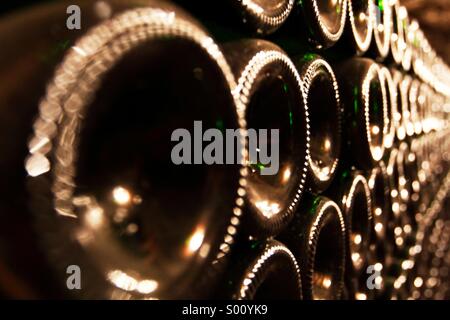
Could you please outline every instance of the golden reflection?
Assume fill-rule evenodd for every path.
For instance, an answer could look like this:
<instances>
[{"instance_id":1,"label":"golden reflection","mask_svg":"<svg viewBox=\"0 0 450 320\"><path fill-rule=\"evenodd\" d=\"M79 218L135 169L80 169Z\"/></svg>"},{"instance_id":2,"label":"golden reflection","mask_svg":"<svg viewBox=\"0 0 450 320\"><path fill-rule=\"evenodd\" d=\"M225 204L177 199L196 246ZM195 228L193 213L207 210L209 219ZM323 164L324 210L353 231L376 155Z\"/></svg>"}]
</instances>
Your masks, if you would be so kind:
<instances>
[{"instance_id":1,"label":"golden reflection","mask_svg":"<svg viewBox=\"0 0 450 320\"><path fill-rule=\"evenodd\" d=\"M400 211L400 207L398 202L394 202L392 205L392 209L394 213L394 214L398 214Z\"/></svg>"},{"instance_id":2,"label":"golden reflection","mask_svg":"<svg viewBox=\"0 0 450 320\"><path fill-rule=\"evenodd\" d=\"M131 195L130 191L123 187L119 186L118 186L114 188L112 194L113 194L113 198L116 204L121 205L121 206L128 205L131 201L132 196Z\"/></svg>"},{"instance_id":3,"label":"golden reflection","mask_svg":"<svg viewBox=\"0 0 450 320\"><path fill-rule=\"evenodd\" d=\"M375 209L375 215L377 216L381 216L382 214L382 209L378 207Z\"/></svg>"},{"instance_id":4,"label":"golden reflection","mask_svg":"<svg viewBox=\"0 0 450 320\"><path fill-rule=\"evenodd\" d=\"M367 295L363 293L358 292L355 296L356 300L367 300Z\"/></svg>"},{"instance_id":5,"label":"golden reflection","mask_svg":"<svg viewBox=\"0 0 450 320\"><path fill-rule=\"evenodd\" d=\"M372 128L372 134L374 135L378 135L380 132L380 130L379 126L375 125L373 125Z\"/></svg>"},{"instance_id":6,"label":"golden reflection","mask_svg":"<svg viewBox=\"0 0 450 320\"><path fill-rule=\"evenodd\" d=\"M332 284L332 278L328 275L318 272L314 272L313 275L312 281L313 285L326 289L327 289L331 288Z\"/></svg>"},{"instance_id":7,"label":"golden reflection","mask_svg":"<svg viewBox=\"0 0 450 320\"><path fill-rule=\"evenodd\" d=\"M292 173L290 168L286 168L283 173L282 183L284 183L284 184L288 182L290 178Z\"/></svg>"},{"instance_id":8,"label":"golden reflection","mask_svg":"<svg viewBox=\"0 0 450 320\"><path fill-rule=\"evenodd\" d=\"M354 234L353 236L352 234L353 241L355 245L360 245L362 242L362 236L359 234Z\"/></svg>"},{"instance_id":9,"label":"golden reflection","mask_svg":"<svg viewBox=\"0 0 450 320\"><path fill-rule=\"evenodd\" d=\"M414 281L414 286L418 288L422 287L423 283L423 279L420 277L416 277Z\"/></svg>"},{"instance_id":10,"label":"golden reflection","mask_svg":"<svg viewBox=\"0 0 450 320\"><path fill-rule=\"evenodd\" d=\"M152 280L144 280L139 282L137 287L137 291L143 294L148 294L153 292L157 289L158 285L158 284L156 281Z\"/></svg>"},{"instance_id":11,"label":"golden reflection","mask_svg":"<svg viewBox=\"0 0 450 320\"><path fill-rule=\"evenodd\" d=\"M327 152L329 152L331 148L331 141L329 139L325 139L324 142L324 150Z\"/></svg>"},{"instance_id":12,"label":"golden reflection","mask_svg":"<svg viewBox=\"0 0 450 320\"><path fill-rule=\"evenodd\" d=\"M329 289L331 287L332 283L332 281L330 277L325 277L322 282L322 284L324 288Z\"/></svg>"},{"instance_id":13,"label":"golden reflection","mask_svg":"<svg viewBox=\"0 0 450 320\"><path fill-rule=\"evenodd\" d=\"M382 158L384 150L382 147L378 146L372 148L372 152L373 158L377 161L378 161Z\"/></svg>"},{"instance_id":14,"label":"golden reflection","mask_svg":"<svg viewBox=\"0 0 450 320\"><path fill-rule=\"evenodd\" d=\"M360 22L365 22L367 18L366 14L363 12L362 12L359 14L359 18Z\"/></svg>"},{"instance_id":15,"label":"golden reflection","mask_svg":"<svg viewBox=\"0 0 450 320\"><path fill-rule=\"evenodd\" d=\"M382 232L383 228L383 224L381 223L377 223L375 226L375 231L378 232Z\"/></svg>"},{"instance_id":16,"label":"golden reflection","mask_svg":"<svg viewBox=\"0 0 450 320\"><path fill-rule=\"evenodd\" d=\"M133 277L132 277L125 273L119 270L116 270L109 272L107 276L108 280L114 285L119 288L126 291L135 291L138 285L138 281Z\"/></svg>"},{"instance_id":17,"label":"golden reflection","mask_svg":"<svg viewBox=\"0 0 450 320\"><path fill-rule=\"evenodd\" d=\"M405 225L403 229L406 234L410 234L412 231L412 229L411 225L407 224L408 225Z\"/></svg>"},{"instance_id":18,"label":"golden reflection","mask_svg":"<svg viewBox=\"0 0 450 320\"><path fill-rule=\"evenodd\" d=\"M129 292L136 291L142 294L149 294L155 291L158 287L158 282L154 280L147 279L139 281L134 277L120 270L115 270L108 273L107 277L110 282L118 288Z\"/></svg>"},{"instance_id":19,"label":"golden reflection","mask_svg":"<svg viewBox=\"0 0 450 320\"><path fill-rule=\"evenodd\" d=\"M276 202L270 202L266 200L262 200L264 201L259 201L255 202L255 205L261 212L266 218L270 219L274 216L278 214L281 210L280 204Z\"/></svg>"},{"instance_id":20,"label":"golden reflection","mask_svg":"<svg viewBox=\"0 0 450 320\"><path fill-rule=\"evenodd\" d=\"M202 245L204 240L205 234L205 229L203 225L199 225L188 239L186 245L185 251L185 255L190 255L198 251Z\"/></svg>"},{"instance_id":21,"label":"golden reflection","mask_svg":"<svg viewBox=\"0 0 450 320\"><path fill-rule=\"evenodd\" d=\"M32 177L36 177L49 171L50 169L50 164L49 160L45 156L38 153L31 155L27 160L25 165L28 175Z\"/></svg>"},{"instance_id":22,"label":"golden reflection","mask_svg":"<svg viewBox=\"0 0 450 320\"><path fill-rule=\"evenodd\" d=\"M104 212L102 208L97 206L91 208L89 208L86 213L86 217L85 217L87 225L91 227L93 229L97 229L101 227L104 223Z\"/></svg>"},{"instance_id":23,"label":"golden reflection","mask_svg":"<svg viewBox=\"0 0 450 320\"><path fill-rule=\"evenodd\" d=\"M374 269L378 272L381 272L383 269L383 265L381 263L377 263L374 265Z\"/></svg>"},{"instance_id":24,"label":"golden reflection","mask_svg":"<svg viewBox=\"0 0 450 320\"><path fill-rule=\"evenodd\" d=\"M352 253L351 257L353 262L355 265L359 265L359 264L361 261L361 255L359 253L355 252L356 253Z\"/></svg>"}]
</instances>

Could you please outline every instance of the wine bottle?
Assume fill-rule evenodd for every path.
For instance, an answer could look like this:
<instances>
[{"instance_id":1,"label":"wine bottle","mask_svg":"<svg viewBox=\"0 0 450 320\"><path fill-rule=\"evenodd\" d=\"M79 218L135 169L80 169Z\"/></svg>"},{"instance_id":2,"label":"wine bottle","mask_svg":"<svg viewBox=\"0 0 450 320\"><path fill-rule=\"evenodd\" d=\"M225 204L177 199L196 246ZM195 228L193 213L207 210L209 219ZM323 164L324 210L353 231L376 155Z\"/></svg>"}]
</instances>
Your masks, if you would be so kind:
<instances>
[{"instance_id":1,"label":"wine bottle","mask_svg":"<svg viewBox=\"0 0 450 320\"><path fill-rule=\"evenodd\" d=\"M410 21L407 10L404 6L400 6L398 14L399 16L401 25L403 29L404 39L403 46L404 50L401 65L404 71L408 72L410 70L412 62L412 51L411 46L409 29L410 27Z\"/></svg>"},{"instance_id":2,"label":"wine bottle","mask_svg":"<svg viewBox=\"0 0 450 320\"><path fill-rule=\"evenodd\" d=\"M400 177L398 157L399 152L397 148L393 148L389 155L386 171L388 175L392 209L392 217L389 222L388 229L388 236L387 240L392 250L392 259L382 268L386 271L384 282L385 285L384 296L390 298L395 296L395 290L394 285L398 286L399 282L397 280L403 272L401 266L403 260L407 259L407 249L405 243L405 236L403 227L405 224L405 216L401 209L401 202L399 190L399 183Z\"/></svg>"},{"instance_id":3,"label":"wine bottle","mask_svg":"<svg viewBox=\"0 0 450 320\"><path fill-rule=\"evenodd\" d=\"M387 109L387 97L386 88L383 84L383 77L381 74L379 66L371 60L363 58L353 58L344 62L336 67L336 73L344 106L344 125L345 129L344 136L347 143L344 147L346 156L349 163L353 164L362 169L370 169L374 163L382 159L385 150L384 141L385 134L387 134L389 122Z\"/></svg>"},{"instance_id":4,"label":"wine bottle","mask_svg":"<svg viewBox=\"0 0 450 320\"><path fill-rule=\"evenodd\" d=\"M368 185L371 192L372 200L372 234L370 246L370 254L369 263L376 271L380 272L380 276L375 279L375 283L379 285L375 293L375 297L380 298L386 297L386 292L388 284L388 271L393 261L394 230L390 226L395 223L396 218L392 210L391 194L391 190L386 166L382 160L379 165L370 171L368 177Z\"/></svg>"},{"instance_id":5,"label":"wine bottle","mask_svg":"<svg viewBox=\"0 0 450 320\"><path fill-rule=\"evenodd\" d=\"M427 42L423 32L420 27L418 21L414 19L410 27L409 32L409 40L411 45L412 55L412 69L416 75L420 77L423 73L424 63L424 59L423 54L425 49L430 50L429 44Z\"/></svg>"},{"instance_id":6,"label":"wine bottle","mask_svg":"<svg viewBox=\"0 0 450 320\"><path fill-rule=\"evenodd\" d=\"M383 161L380 161L377 167L373 168L369 173L367 181L371 192L373 214L372 212L373 222L372 242L376 243L378 239L386 239L388 236L388 223L393 219L392 214L392 208L390 196L389 180L388 179L386 166Z\"/></svg>"},{"instance_id":7,"label":"wine bottle","mask_svg":"<svg viewBox=\"0 0 450 320\"><path fill-rule=\"evenodd\" d=\"M397 131L397 137L399 141L403 141L408 136L408 132L412 133L411 129L412 129L410 121L410 112L409 95L409 91L412 79L409 75L405 74L406 75L399 73L396 81L398 82L399 86L399 90L401 100L401 104L399 108L399 112L401 113L401 124Z\"/></svg>"},{"instance_id":8,"label":"wine bottle","mask_svg":"<svg viewBox=\"0 0 450 320\"><path fill-rule=\"evenodd\" d=\"M219 48L199 24L178 8L168 4L149 1L103 1L100 8L88 0L79 3L83 19L82 32L71 33L66 29L67 3L43 7L17 15L2 23L1 42L7 46L6 60L2 60L2 78L15 74L14 83L1 87L2 93L2 142L14 135L16 147L2 150L1 173L15 172L13 188L2 183L2 191L8 189L1 214L19 215L22 222L31 223L32 216L36 221L34 238L25 245L39 243L37 247L44 252L44 264L48 265L62 294L96 298L171 298L204 297L223 267L234 240L240 217L244 178L242 165L189 165L191 158L179 165L172 156L174 144L171 138L176 129L183 128L189 133L196 121L202 121L204 127L241 129L242 120L236 110L237 101L233 95L236 85L231 70ZM83 291L66 289L67 266L76 264L83 272ZM53 53L52 40L69 41L57 53L63 57L53 76L49 75L55 67L55 60L39 60L41 52ZM29 96L22 93L29 86L31 90ZM16 246L26 252L34 249ZM22 112L26 117L11 117ZM6 115L13 120L6 124ZM30 265L20 265L27 271Z\"/></svg>"},{"instance_id":9,"label":"wine bottle","mask_svg":"<svg viewBox=\"0 0 450 320\"><path fill-rule=\"evenodd\" d=\"M370 258L370 248L372 225L372 206L370 190L366 179L360 171L342 170L333 183L328 193L331 199L337 199L337 202L342 211L347 228L346 237L346 250L347 254L346 263L345 281L349 294L349 299L359 299L368 298L371 294L366 286L367 276L366 270L367 264Z\"/></svg>"},{"instance_id":10,"label":"wine bottle","mask_svg":"<svg viewBox=\"0 0 450 320\"><path fill-rule=\"evenodd\" d=\"M310 125L308 106L301 79L295 66L288 56L277 46L269 42L261 40L243 40L235 43L225 44L224 49L238 83L236 94L243 105L242 113L247 125L248 130L279 130L279 142L273 137L267 139L266 145L258 146L249 146L250 158L248 164L248 175L246 181L246 197L244 223L249 235L256 237L263 237L279 233L290 221L304 191L309 155ZM269 165L260 161L261 147L270 148L273 156L277 156L277 171L270 175L264 174L264 170L268 170ZM270 166L275 167L273 160Z\"/></svg>"},{"instance_id":11,"label":"wine bottle","mask_svg":"<svg viewBox=\"0 0 450 320\"><path fill-rule=\"evenodd\" d=\"M347 15L347 0L326 1L320 0L308 0L304 1L299 1L294 10L285 27L279 32L284 31L293 38L305 40L311 48L320 49L326 49L331 47L336 44L343 34Z\"/></svg>"},{"instance_id":12,"label":"wine bottle","mask_svg":"<svg viewBox=\"0 0 450 320\"><path fill-rule=\"evenodd\" d=\"M400 190L400 195L404 201L407 201L407 205L406 212L407 212L412 230L409 233L409 239L416 237L412 232L416 232L418 227L416 216L417 215L420 201L420 184L418 176L418 164L416 155L410 148L408 144L402 143L399 148L399 161L401 162L400 171L400 178L399 182Z\"/></svg>"},{"instance_id":13,"label":"wine bottle","mask_svg":"<svg viewBox=\"0 0 450 320\"><path fill-rule=\"evenodd\" d=\"M386 0L389 1L392 9L392 25L391 30L392 30L390 42L390 57L393 62L398 65L401 65L403 59L405 47L405 36L400 11L400 5L399 0Z\"/></svg>"},{"instance_id":14,"label":"wine bottle","mask_svg":"<svg viewBox=\"0 0 450 320\"><path fill-rule=\"evenodd\" d=\"M373 23L374 5L373 0L348 0L348 7L349 17L345 28L342 46L345 42L345 46L350 53L355 53L362 56L369 48L372 40L373 29L374 29Z\"/></svg>"},{"instance_id":15,"label":"wine bottle","mask_svg":"<svg viewBox=\"0 0 450 320\"><path fill-rule=\"evenodd\" d=\"M317 55L305 54L296 64L299 71L306 97L310 119L310 158L308 164L308 174L307 185L310 192L317 193L323 192L331 183L339 163L342 131L341 125L342 117L342 108L337 80L331 67L324 59Z\"/></svg>"},{"instance_id":16,"label":"wine bottle","mask_svg":"<svg viewBox=\"0 0 450 320\"><path fill-rule=\"evenodd\" d=\"M218 287L217 297L224 299L247 300L297 300L302 299L302 286L299 266L294 256L288 248L283 244L274 240L268 240L266 241L252 241L240 244L239 248L233 255L228 271L225 275L224 279L223 286Z\"/></svg>"},{"instance_id":17,"label":"wine bottle","mask_svg":"<svg viewBox=\"0 0 450 320\"><path fill-rule=\"evenodd\" d=\"M385 67L381 67L382 82L386 89L387 105L387 111L389 124L388 127L387 134L384 135L384 145L386 150L390 150L393 146L395 141L396 135L396 129L399 125L399 116L397 107L398 103L399 95L392 76L390 70Z\"/></svg>"},{"instance_id":18,"label":"wine bottle","mask_svg":"<svg viewBox=\"0 0 450 320\"><path fill-rule=\"evenodd\" d=\"M265 36L274 32L282 26L293 10L295 0L234 0L216 1L212 7L210 1L203 0L190 1L192 0L175 0L175 2L202 20L206 26L218 39L222 41L235 39L244 35L254 35Z\"/></svg>"},{"instance_id":19,"label":"wine bottle","mask_svg":"<svg viewBox=\"0 0 450 320\"><path fill-rule=\"evenodd\" d=\"M407 127L407 132L409 136L417 135L421 135L422 129L421 122L419 116L419 101L421 98L419 90L420 90L421 82L417 79L413 79L410 86L409 94L410 116L410 121L408 129Z\"/></svg>"},{"instance_id":20,"label":"wine bottle","mask_svg":"<svg viewBox=\"0 0 450 320\"><path fill-rule=\"evenodd\" d=\"M419 131L418 135L422 135L425 131L426 121L427 115L427 111L430 107L430 103L432 96L432 92L428 84L424 83L420 84L419 92L419 96L417 101L418 123Z\"/></svg>"},{"instance_id":21,"label":"wine bottle","mask_svg":"<svg viewBox=\"0 0 450 320\"><path fill-rule=\"evenodd\" d=\"M373 30L374 38L371 44L370 50L371 56L378 60L382 61L388 56L390 48L391 33L392 23L392 4L387 0L374 0L373 11L374 9L373 18Z\"/></svg>"},{"instance_id":22,"label":"wine bottle","mask_svg":"<svg viewBox=\"0 0 450 320\"><path fill-rule=\"evenodd\" d=\"M292 223L287 230L282 233L279 238L290 248L296 257L299 263L302 276L303 297L306 299L323 300L333 300L342 298L344 283L345 265L346 253L345 236L346 228L343 214L337 204L325 197L308 195L302 202L303 206L299 208Z\"/></svg>"}]
</instances>

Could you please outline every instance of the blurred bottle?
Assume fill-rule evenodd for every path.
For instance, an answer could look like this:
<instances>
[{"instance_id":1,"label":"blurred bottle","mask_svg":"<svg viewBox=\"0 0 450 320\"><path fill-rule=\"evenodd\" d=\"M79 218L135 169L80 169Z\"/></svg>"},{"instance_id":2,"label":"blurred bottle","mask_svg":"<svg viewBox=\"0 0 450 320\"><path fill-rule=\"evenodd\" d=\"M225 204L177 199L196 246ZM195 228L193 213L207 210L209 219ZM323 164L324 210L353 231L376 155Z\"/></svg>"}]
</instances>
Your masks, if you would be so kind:
<instances>
[{"instance_id":1,"label":"blurred bottle","mask_svg":"<svg viewBox=\"0 0 450 320\"><path fill-rule=\"evenodd\" d=\"M408 128L408 134L411 136L415 135L417 136L422 133L422 123L420 119L420 112L419 110L421 102L423 98L420 91L421 86L421 82L417 79L413 79L410 89L409 93L410 111L410 118L411 128Z\"/></svg>"},{"instance_id":2,"label":"blurred bottle","mask_svg":"<svg viewBox=\"0 0 450 320\"><path fill-rule=\"evenodd\" d=\"M374 4L373 0L347 0L348 4L348 11L349 17L346 24L344 34L340 44L341 48L350 54L362 55L369 49L372 39L374 24L373 26L374 17L373 19L374 10L373 8Z\"/></svg>"},{"instance_id":3,"label":"blurred bottle","mask_svg":"<svg viewBox=\"0 0 450 320\"><path fill-rule=\"evenodd\" d=\"M371 60L363 58L352 58L339 65L335 68L341 95L344 106L344 119L343 123L345 129L344 136L347 143L344 147L343 155L347 158L346 161L362 169L370 169L374 163L382 159L385 151L384 141L384 137L388 132L389 119L388 118L387 97L386 88L383 84L383 77L381 74L379 66Z\"/></svg>"},{"instance_id":4,"label":"blurred bottle","mask_svg":"<svg viewBox=\"0 0 450 320\"><path fill-rule=\"evenodd\" d=\"M381 73L383 86L386 88L387 106L388 121L389 121L388 127L387 134L384 135L384 144L386 151L390 150L394 145L396 141L396 129L399 125L398 102L399 98L399 94L396 87L390 70L385 67L381 67Z\"/></svg>"},{"instance_id":5,"label":"blurred bottle","mask_svg":"<svg viewBox=\"0 0 450 320\"><path fill-rule=\"evenodd\" d=\"M412 126L410 122L410 114L409 91L412 79L409 75L398 72L395 76L394 82L398 84L400 96L401 103L398 109L401 116L401 123L397 131L397 137L399 141L404 141L408 136L408 127L411 134L412 130Z\"/></svg>"},{"instance_id":6,"label":"blurred bottle","mask_svg":"<svg viewBox=\"0 0 450 320\"><path fill-rule=\"evenodd\" d=\"M231 70L218 47L197 22L174 6L160 2L112 1L79 1L82 23L80 32L68 30L66 24L68 2L40 7L11 16L0 24L0 41L8 47L1 55L2 82L1 89L2 153L1 173L11 176L10 183L0 185L3 195L1 214L15 218L2 217L11 232L2 233L2 243L15 244L8 247L6 261L21 278L34 285L42 296L48 296L44 289L53 285L57 288L56 297L77 296L106 299L204 297L224 266L239 222L243 175L241 165L176 165L171 157L172 133L179 128L191 129L195 120L202 120L205 127L240 129L242 121L236 111L237 101L232 93L236 86ZM81 267L83 290L69 291L66 287L67 267L74 264ZM40 251L37 263L24 262L24 257L33 256ZM15 136L14 144L6 141ZM52 281L47 281L47 274L52 275Z\"/></svg>"},{"instance_id":7,"label":"blurred bottle","mask_svg":"<svg viewBox=\"0 0 450 320\"><path fill-rule=\"evenodd\" d=\"M347 0L308 0L297 2L292 14L287 21L276 37L285 47L294 49L306 43L306 48L320 50L329 48L336 44L341 37L343 33L346 21L347 14Z\"/></svg>"},{"instance_id":8,"label":"blurred bottle","mask_svg":"<svg viewBox=\"0 0 450 320\"><path fill-rule=\"evenodd\" d=\"M267 137L267 141L262 141L270 148L272 155L278 158L278 171L268 175L262 173L269 165L262 164L259 159L250 159L246 185L245 226L249 234L255 237L263 237L277 234L290 222L304 190L309 156L309 113L304 90L301 79L295 66L288 56L277 46L269 42L261 40L244 40L225 45L224 49L238 83L237 91L238 99L243 102L243 113L248 129L275 129L279 130L279 141L275 141L272 137ZM256 146L249 146L249 154L261 157L261 150Z\"/></svg>"},{"instance_id":9,"label":"blurred bottle","mask_svg":"<svg viewBox=\"0 0 450 320\"><path fill-rule=\"evenodd\" d=\"M404 179L400 178L400 194L402 197L402 192L407 192L409 196L407 204L407 213L411 222L412 231L411 238L415 239L415 233L417 230L417 221L416 217L418 213L420 202L420 194L421 190L418 172L419 167L418 164L418 160L416 155L411 149L408 144L402 143L399 148L399 161L403 161L402 167L403 171Z\"/></svg>"},{"instance_id":10,"label":"blurred bottle","mask_svg":"<svg viewBox=\"0 0 450 320\"><path fill-rule=\"evenodd\" d=\"M303 207L298 210L294 219L289 228L280 235L280 239L291 249L299 262L302 276L303 297L306 299L323 300L333 300L342 298L344 283L344 277L346 253L345 237L346 229L343 215L337 204L325 197L308 195L302 202Z\"/></svg>"},{"instance_id":11,"label":"blurred bottle","mask_svg":"<svg viewBox=\"0 0 450 320\"><path fill-rule=\"evenodd\" d=\"M273 240L265 241L253 241L242 243L233 255L230 266L224 277L223 287L219 287L217 297L223 299L250 300L297 300L302 299L302 287L299 267L294 256L288 248L280 242Z\"/></svg>"},{"instance_id":12,"label":"blurred bottle","mask_svg":"<svg viewBox=\"0 0 450 320\"><path fill-rule=\"evenodd\" d=\"M370 298L372 294L366 285L368 275L366 271L370 256L370 251L371 235L373 223L371 196L370 190L366 179L359 171L342 170L333 183L328 193L331 199L337 199L345 220L346 230L346 250L347 254L346 263L345 281L350 299L366 299Z\"/></svg>"},{"instance_id":13,"label":"blurred bottle","mask_svg":"<svg viewBox=\"0 0 450 320\"><path fill-rule=\"evenodd\" d=\"M203 0L198 0L194 1L188 0L175 0L175 2L202 20L205 25L215 37L221 41L229 41L245 35L254 35L265 36L274 32L283 25L293 9L295 0L246 0L242 1L234 0L217 1L212 5L211 1Z\"/></svg>"},{"instance_id":14,"label":"blurred bottle","mask_svg":"<svg viewBox=\"0 0 450 320\"><path fill-rule=\"evenodd\" d=\"M338 166L341 149L341 142L342 130L341 126L342 116L342 107L338 85L335 75L331 67L324 59L319 56L310 54L306 54L299 60L297 64L302 82L308 108L310 119L310 158L308 164L308 176L307 185L312 193L320 193L327 189L333 179Z\"/></svg>"},{"instance_id":15,"label":"blurred bottle","mask_svg":"<svg viewBox=\"0 0 450 320\"><path fill-rule=\"evenodd\" d=\"M407 10L404 6L399 6L398 16L400 20L400 24L403 29L404 40L402 45L403 47L403 55L401 65L404 71L408 72L411 68L412 60L411 35L409 31L410 25L410 21L409 16Z\"/></svg>"},{"instance_id":16,"label":"blurred bottle","mask_svg":"<svg viewBox=\"0 0 450 320\"><path fill-rule=\"evenodd\" d=\"M371 56L377 60L382 61L388 56L390 48L390 44L392 29L392 3L388 0L373 0L374 3L373 8L374 12L372 18L373 16L373 30L374 38L371 44L370 51Z\"/></svg>"},{"instance_id":17,"label":"blurred bottle","mask_svg":"<svg viewBox=\"0 0 450 320\"><path fill-rule=\"evenodd\" d=\"M402 22L400 12L400 5L399 0L387 0L392 9L392 22L391 29L392 31L390 41L390 51L389 60L392 60L396 65L401 65L403 59L405 47L405 36Z\"/></svg>"},{"instance_id":18,"label":"blurred bottle","mask_svg":"<svg viewBox=\"0 0 450 320\"><path fill-rule=\"evenodd\" d=\"M375 279L375 283L379 286L375 292L375 298L386 298L386 294L388 289L388 271L393 261L393 248L395 236L394 231L391 227L395 222L396 218L392 210L391 191L387 169L383 161L381 161L378 166L370 171L368 177L368 185L371 192L372 200L372 214L373 218L370 249L370 254L369 265L373 266L374 270L380 272L380 276Z\"/></svg>"}]
</instances>

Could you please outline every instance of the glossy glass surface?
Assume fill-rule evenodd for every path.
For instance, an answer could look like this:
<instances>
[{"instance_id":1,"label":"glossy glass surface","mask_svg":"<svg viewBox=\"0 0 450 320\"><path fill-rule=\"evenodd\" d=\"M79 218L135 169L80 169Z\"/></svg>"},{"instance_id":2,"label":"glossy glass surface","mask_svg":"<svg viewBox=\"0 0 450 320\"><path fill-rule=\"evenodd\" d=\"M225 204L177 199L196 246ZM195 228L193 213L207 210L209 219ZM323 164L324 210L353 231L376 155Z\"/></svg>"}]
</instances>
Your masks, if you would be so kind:
<instances>
[{"instance_id":1,"label":"glossy glass surface","mask_svg":"<svg viewBox=\"0 0 450 320\"><path fill-rule=\"evenodd\" d=\"M251 2L255 5L262 9L262 10L268 14L272 14L274 15L280 12L284 8L286 7L289 2L289 0L252 0L246 2Z\"/></svg>"},{"instance_id":2,"label":"glossy glass surface","mask_svg":"<svg viewBox=\"0 0 450 320\"><path fill-rule=\"evenodd\" d=\"M323 214L324 219L318 235L317 244L315 249L314 264L314 268L312 276L312 285L313 299L318 300L331 300L338 299L341 293L342 287L343 266L342 266L345 250L343 240L343 233L336 208L329 206Z\"/></svg>"},{"instance_id":3,"label":"glossy glass surface","mask_svg":"<svg viewBox=\"0 0 450 320\"><path fill-rule=\"evenodd\" d=\"M368 248L370 240L370 231L371 217L370 206L368 202L368 196L365 191L364 182L360 180L354 182L354 190L353 194L349 194L350 199L346 202L351 205L347 209L347 214L351 220L350 247L350 257L354 268L357 272L361 272L367 260Z\"/></svg>"},{"instance_id":4,"label":"glossy glass surface","mask_svg":"<svg viewBox=\"0 0 450 320\"><path fill-rule=\"evenodd\" d=\"M330 33L334 34L338 33L341 28L342 15L346 13L343 10L344 4L344 0L314 0L316 1L321 21L323 23Z\"/></svg>"},{"instance_id":5,"label":"glossy glass surface","mask_svg":"<svg viewBox=\"0 0 450 320\"><path fill-rule=\"evenodd\" d=\"M341 144L341 135L339 121L340 115L338 102L336 96L336 92L333 86L333 80L325 68L321 68L317 72L311 83L307 100L308 105L311 106L310 111L311 126L310 157L310 167L313 174L319 182L325 182L331 179L335 171L339 159Z\"/></svg>"},{"instance_id":6,"label":"glossy glass surface","mask_svg":"<svg viewBox=\"0 0 450 320\"><path fill-rule=\"evenodd\" d=\"M181 151L189 154L184 164L174 164L173 149L177 142L172 141L174 131L181 128L190 133L188 150L204 138L194 127L194 121L202 121L203 130L211 128L222 130L239 128L229 80L224 71L203 46L190 39L169 35L143 42L128 49L114 65L100 55L95 61L104 67L93 90L93 96L87 99L86 78L77 79L80 86L72 88L70 101L67 105L56 144L53 191L55 215L68 220L68 233L59 235L67 242L75 240L83 251L73 259L78 265L89 261L101 278L107 280L114 289L127 296L166 298L197 295L192 282L203 268L208 268L214 259L218 259L219 248L228 234L227 247L237 229L228 228L236 203L241 165L208 165L203 162L193 165L197 154L191 150ZM36 163L34 153L27 163L27 171L34 176ZM99 288L101 281L92 283L102 298L111 293L105 288ZM69 260L68 252L59 252L59 259ZM85 104L81 110L74 107L80 99ZM183 60L178 60L179 52L183 52ZM120 50L112 46L103 50Z\"/></svg>"},{"instance_id":7,"label":"glossy glass surface","mask_svg":"<svg viewBox=\"0 0 450 320\"><path fill-rule=\"evenodd\" d=\"M388 228L388 223L391 217L390 216L391 209L390 206L390 191L388 179L384 165L385 164L381 164L381 166L373 169L369 177L368 184L371 191L372 198L373 222L373 232L374 238L378 239L385 240L386 229Z\"/></svg>"},{"instance_id":8,"label":"glossy glass surface","mask_svg":"<svg viewBox=\"0 0 450 320\"><path fill-rule=\"evenodd\" d=\"M383 154L384 146L384 133L385 127L384 108L386 96L386 93L382 87L380 80L379 72L375 77L371 79L369 86L369 120L370 140L370 146L372 154L375 160L380 160Z\"/></svg>"},{"instance_id":9,"label":"glossy glass surface","mask_svg":"<svg viewBox=\"0 0 450 320\"><path fill-rule=\"evenodd\" d=\"M369 30L368 26L371 22L370 23L371 12L370 14L371 7L369 3L370 0L353 0L349 2L351 4L354 18L355 30L362 41L368 37Z\"/></svg>"},{"instance_id":10,"label":"glossy glass surface","mask_svg":"<svg viewBox=\"0 0 450 320\"><path fill-rule=\"evenodd\" d=\"M247 185L249 203L253 209L260 213L263 217L270 218L283 215L296 197L301 181L301 171L304 166L306 141L305 130L306 122L303 112L303 106L299 84L290 70L280 63L273 63L264 67L254 85L252 94L246 113L247 127L255 129L279 129L279 171L274 175L261 175L260 164L251 162ZM268 151L272 150L272 144L277 142L272 140L268 141Z\"/></svg>"}]
</instances>

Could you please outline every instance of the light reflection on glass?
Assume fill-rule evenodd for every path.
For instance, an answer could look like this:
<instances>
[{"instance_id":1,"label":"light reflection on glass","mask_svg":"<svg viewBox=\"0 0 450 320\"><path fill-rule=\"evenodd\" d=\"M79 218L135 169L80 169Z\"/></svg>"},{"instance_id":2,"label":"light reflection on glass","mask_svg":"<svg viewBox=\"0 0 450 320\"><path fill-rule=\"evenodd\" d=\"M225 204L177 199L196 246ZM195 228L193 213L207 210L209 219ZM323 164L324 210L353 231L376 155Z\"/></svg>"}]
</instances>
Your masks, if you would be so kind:
<instances>
[{"instance_id":1,"label":"light reflection on glass","mask_svg":"<svg viewBox=\"0 0 450 320\"><path fill-rule=\"evenodd\" d=\"M290 178L292 173L291 174L291 170L290 168L286 168L283 173L283 177L282 181L283 183L287 183L288 182Z\"/></svg>"},{"instance_id":2,"label":"light reflection on glass","mask_svg":"<svg viewBox=\"0 0 450 320\"><path fill-rule=\"evenodd\" d=\"M86 217L85 217L87 225L91 227L93 229L97 229L101 227L104 223L104 212L102 208L95 206L96 207L89 208L86 212Z\"/></svg>"},{"instance_id":3,"label":"light reflection on glass","mask_svg":"<svg viewBox=\"0 0 450 320\"><path fill-rule=\"evenodd\" d=\"M187 242L186 251L185 249L185 254L188 255L192 254L198 251L202 245L204 240L205 234L205 229L203 226L199 226L189 238Z\"/></svg>"},{"instance_id":4,"label":"light reflection on glass","mask_svg":"<svg viewBox=\"0 0 450 320\"><path fill-rule=\"evenodd\" d=\"M259 209L264 216L269 219L276 215L281 211L280 204L275 202L270 202L266 200L262 200L264 201L259 201L255 202L255 206Z\"/></svg>"},{"instance_id":5,"label":"light reflection on glass","mask_svg":"<svg viewBox=\"0 0 450 320\"><path fill-rule=\"evenodd\" d=\"M114 188L113 193L113 198L116 204L121 205L121 206L128 205L131 201L131 195L130 191L123 187L117 186L119 187Z\"/></svg>"}]
</instances>

